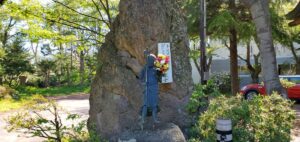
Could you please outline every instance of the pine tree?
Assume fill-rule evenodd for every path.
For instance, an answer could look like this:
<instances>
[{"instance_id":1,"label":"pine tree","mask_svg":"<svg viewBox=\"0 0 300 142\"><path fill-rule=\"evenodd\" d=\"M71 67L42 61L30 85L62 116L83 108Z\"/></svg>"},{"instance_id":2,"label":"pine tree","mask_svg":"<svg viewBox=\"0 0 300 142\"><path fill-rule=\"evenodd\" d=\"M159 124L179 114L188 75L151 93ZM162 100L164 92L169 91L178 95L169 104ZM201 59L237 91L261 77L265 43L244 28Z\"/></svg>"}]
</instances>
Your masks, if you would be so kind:
<instances>
[{"instance_id":1,"label":"pine tree","mask_svg":"<svg viewBox=\"0 0 300 142\"><path fill-rule=\"evenodd\" d=\"M6 56L1 60L1 62L3 69L4 76L6 77L6 82L11 86L14 80L16 81L19 76L23 73L28 72L33 72L33 68L30 62L29 54L28 54L27 50L23 48L23 42L21 39L21 37L17 37L9 47L5 49Z\"/></svg>"}]
</instances>

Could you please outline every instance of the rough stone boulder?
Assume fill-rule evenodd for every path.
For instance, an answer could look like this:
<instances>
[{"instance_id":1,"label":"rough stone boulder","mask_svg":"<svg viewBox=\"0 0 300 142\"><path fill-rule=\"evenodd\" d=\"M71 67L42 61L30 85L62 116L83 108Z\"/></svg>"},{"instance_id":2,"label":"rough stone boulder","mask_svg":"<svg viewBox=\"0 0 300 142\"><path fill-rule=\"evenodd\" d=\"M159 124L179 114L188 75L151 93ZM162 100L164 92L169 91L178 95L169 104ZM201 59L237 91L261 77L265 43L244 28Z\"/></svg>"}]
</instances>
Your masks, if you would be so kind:
<instances>
[{"instance_id":1,"label":"rough stone boulder","mask_svg":"<svg viewBox=\"0 0 300 142\"><path fill-rule=\"evenodd\" d=\"M161 110L158 116L160 119L161 123L174 123L180 127L185 126L189 120L185 111L185 104L187 103L192 90L191 67L189 59L189 44L187 36L187 29L183 13L177 0L121 0L119 6L119 14L114 21L110 32L106 37L106 41L100 49L98 56L98 65L97 72L91 87L89 128L95 128L96 132L107 138L118 135L127 130L135 129L139 127L137 123L140 109L142 105L143 91L143 87L136 77L145 62L143 52L146 48L153 53L157 54L157 44L160 42L171 42L173 76L174 83L160 85L160 106Z\"/></svg>"},{"instance_id":2,"label":"rough stone boulder","mask_svg":"<svg viewBox=\"0 0 300 142\"><path fill-rule=\"evenodd\" d=\"M138 142L186 142L185 138L183 134L178 126L172 123L166 123L168 124L164 124L152 130L137 131L125 132L121 134L121 135L118 139L119 142L135 141Z\"/></svg>"}]
</instances>

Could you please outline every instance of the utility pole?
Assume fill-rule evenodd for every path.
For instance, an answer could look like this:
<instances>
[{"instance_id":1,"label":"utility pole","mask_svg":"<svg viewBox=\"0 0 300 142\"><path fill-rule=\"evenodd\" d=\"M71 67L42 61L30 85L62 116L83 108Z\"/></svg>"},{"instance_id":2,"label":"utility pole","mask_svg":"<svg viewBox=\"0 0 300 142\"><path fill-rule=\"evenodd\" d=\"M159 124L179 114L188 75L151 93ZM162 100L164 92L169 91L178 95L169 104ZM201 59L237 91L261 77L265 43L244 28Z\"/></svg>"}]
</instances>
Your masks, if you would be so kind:
<instances>
[{"instance_id":1,"label":"utility pole","mask_svg":"<svg viewBox=\"0 0 300 142\"><path fill-rule=\"evenodd\" d=\"M200 61L201 69L200 74L201 80L201 84L206 84L208 76L207 70L206 55L206 0L200 0L200 54L201 52Z\"/></svg>"}]
</instances>

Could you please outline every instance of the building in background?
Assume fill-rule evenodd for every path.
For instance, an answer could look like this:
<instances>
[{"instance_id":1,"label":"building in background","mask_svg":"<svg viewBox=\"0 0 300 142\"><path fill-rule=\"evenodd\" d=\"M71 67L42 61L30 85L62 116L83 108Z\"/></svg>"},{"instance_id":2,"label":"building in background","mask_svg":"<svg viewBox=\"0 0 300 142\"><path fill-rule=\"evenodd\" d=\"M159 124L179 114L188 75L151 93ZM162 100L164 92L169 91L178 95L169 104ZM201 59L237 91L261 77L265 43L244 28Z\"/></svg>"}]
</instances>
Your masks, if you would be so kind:
<instances>
[{"instance_id":1,"label":"building in background","mask_svg":"<svg viewBox=\"0 0 300 142\"><path fill-rule=\"evenodd\" d=\"M225 43L217 40L218 41L212 41L210 45L210 47L216 47L217 49L214 53L214 54L210 70L210 74L225 72L229 73L230 69L229 50L225 47ZM275 44L276 56L278 67L279 74L284 75L291 75L295 74L295 62L291 52L289 48L282 46L279 44ZM238 61L239 71L241 82L240 81L241 86L251 83L251 78L249 73L247 69L246 62L242 61L244 60L239 59ZM257 55L259 51L257 46L253 40L250 45L250 52L251 62L253 65L254 61L253 55ZM198 72L194 63L192 61L192 74L194 83L199 83L200 77L199 73ZM238 47L238 54L245 59L247 50L245 44L239 44ZM300 48L300 44L295 44L295 46ZM297 54L300 54L299 50Z\"/></svg>"},{"instance_id":2,"label":"building in background","mask_svg":"<svg viewBox=\"0 0 300 142\"><path fill-rule=\"evenodd\" d=\"M229 51L226 47L224 42L220 40L215 40L210 43L209 38L207 42L211 44L206 47L212 47L219 48L215 52L213 58L211 66L209 72L211 74L225 72L230 73L230 68ZM278 68L278 73L281 75L296 75L296 63L294 58L290 49L279 44L275 44L276 56ZM251 78L247 68L246 64L247 63L240 59L238 61L239 71L239 75L241 80L240 85L242 86L246 84L251 83ZM286 15L286 19L290 20L289 26L300 26L300 0L295 8ZM191 59L192 69L192 75L194 83L200 83L200 76L195 64ZM254 41L252 41L251 44L250 57L251 55L251 62L253 65L254 61L253 55L258 53L259 51ZM238 55L245 57L247 52L246 45L240 44L238 46ZM294 44L297 55L300 55L300 45L295 43ZM191 49L195 49L195 47L199 47L199 42L198 44L191 41Z\"/></svg>"}]
</instances>

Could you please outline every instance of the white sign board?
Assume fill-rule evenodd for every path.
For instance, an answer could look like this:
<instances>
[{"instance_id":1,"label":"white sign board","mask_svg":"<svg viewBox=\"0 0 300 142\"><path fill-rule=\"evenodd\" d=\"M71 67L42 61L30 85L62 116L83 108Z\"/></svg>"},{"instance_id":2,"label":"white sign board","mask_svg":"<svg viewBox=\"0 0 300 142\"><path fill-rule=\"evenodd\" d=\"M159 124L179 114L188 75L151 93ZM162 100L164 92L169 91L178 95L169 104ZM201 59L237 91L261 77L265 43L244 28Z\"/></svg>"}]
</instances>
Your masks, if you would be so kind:
<instances>
[{"instance_id":1,"label":"white sign board","mask_svg":"<svg viewBox=\"0 0 300 142\"><path fill-rule=\"evenodd\" d=\"M169 68L165 75L162 78L162 83L169 83L173 82L172 71L172 63L171 56L170 43L158 43L158 54L161 54L169 56Z\"/></svg>"}]
</instances>

